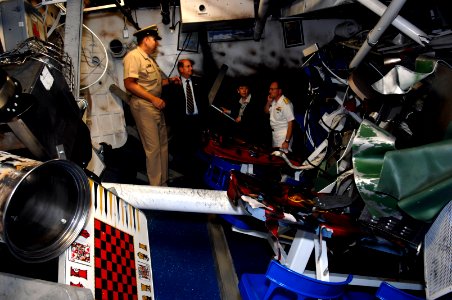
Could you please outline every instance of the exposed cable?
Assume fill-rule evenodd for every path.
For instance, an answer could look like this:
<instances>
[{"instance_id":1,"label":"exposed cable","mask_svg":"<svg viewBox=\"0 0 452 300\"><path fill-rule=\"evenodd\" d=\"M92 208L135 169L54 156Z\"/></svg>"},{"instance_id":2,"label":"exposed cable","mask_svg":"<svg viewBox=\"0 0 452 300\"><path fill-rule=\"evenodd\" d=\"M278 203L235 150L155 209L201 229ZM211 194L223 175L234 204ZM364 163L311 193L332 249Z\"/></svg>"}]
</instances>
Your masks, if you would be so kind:
<instances>
[{"instance_id":1,"label":"exposed cable","mask_svg":"<svg viewBox=\"0 0 452 300\"><path fill-rule=\"evenodd\" d=\"M84 28L88 30L99 42L103 49L105 54L105 67L101 74L95 81L88 85L84 87L80 88L80 91L88 88L92 86L98 82L105 74L108 68L109 61L108 54L107 50L98 36L90 29L86 26L87 25L82 24Z\"/></svg>"},{"instance_id":2,"label":"exposed cable","mask_svg":"<svg viewBox=\"0 0 452 300\"><path fill-rule=\"evenodd\" d=\"M177 64L179 58L181 54L184 50L190 40L192 33L188 33L190 34L187 34L183 43L182 48L179 52L175 60L173 67L170 72L168 77L171 77L172 73L174 70Z\"/></svg>"}]
</instances>

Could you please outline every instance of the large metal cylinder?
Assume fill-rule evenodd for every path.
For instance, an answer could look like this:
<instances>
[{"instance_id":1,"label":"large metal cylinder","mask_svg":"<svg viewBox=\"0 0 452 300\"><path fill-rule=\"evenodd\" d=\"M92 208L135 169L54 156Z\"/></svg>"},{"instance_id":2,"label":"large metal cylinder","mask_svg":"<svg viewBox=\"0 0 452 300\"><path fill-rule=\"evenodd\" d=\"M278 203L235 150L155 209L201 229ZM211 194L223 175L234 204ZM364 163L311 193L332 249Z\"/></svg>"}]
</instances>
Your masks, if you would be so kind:
<instances>
[{"instance_id":1,"label":"large metal cylinder","mask_svg":"<svg viewBox=\"0 0 452 300\"><path fill-rule=\"evenodd\" d=\"M63 253L77 237L85 225L89 213L90 201L89 184L86 176L82 169L72 162L65 160L51 160L44 162L40 162L0 151L0 240L6 243L11 252L20 259L26 262L43 262L56 257Z\"/></svg>"}]
</instances>

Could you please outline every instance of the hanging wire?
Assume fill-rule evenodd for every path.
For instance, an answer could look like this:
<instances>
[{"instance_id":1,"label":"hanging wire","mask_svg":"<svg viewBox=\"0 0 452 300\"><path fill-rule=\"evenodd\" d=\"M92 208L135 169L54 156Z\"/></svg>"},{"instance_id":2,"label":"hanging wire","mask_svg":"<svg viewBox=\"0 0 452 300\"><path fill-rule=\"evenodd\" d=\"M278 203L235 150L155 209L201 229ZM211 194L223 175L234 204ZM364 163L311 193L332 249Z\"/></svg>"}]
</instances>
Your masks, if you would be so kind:
<instances>
[{"instance_id":1,"label":"hanging wire","mask_svg":"<svg viewBox=\"0 0 452 300\"><path fill-rule=\"evenodd\" d=\"M323 60L323 59L320 58L320 60L322 64L330 73L331 74L340 82L345 85L348 85L348 81L347 80L340 77L335 73L327 66Z\"/></svg>"},{"instance_id":2,"label":"hanging wire","mask_svg":"<svg viewBox=\"0 0 452 300\"><path fill-rule=\"evenodd\" d=\"M80 88L80 91L88 88L92 86L98 82L104 76L107 71L109 62L108 53L100 38L88 27L84 24L82 24L85 29L89 31L92 35L94 37L97 39L103 50L105 56L105 66L102 72L98 78L95 81L88 85L84 87ZM88 65L89 65L88 59L85 54L83 48L81 48L83 54L85 58ZM59 25L58 24L57 28L64 25L66 23L63 23ZM101 64L104 60L102 60L98 63ZM93 70L92 72L89 74L92 74Z\"/></svg>"},{"instance_id":3,"label":"hanging wire","mask_svg":"<svg viewBox=\"0 0 452 300\"><path fill-rule=\"evenodd\" d=\"M306 137L308 138L308 140L313 147L317 147L316 146L312 138L311 133L310 125L309 121L310 111L313 103L315 99L315 97L313 97L310 102L307 109L306 110L304 118L304 125ZM309 84L310 86L310 83Z\"/></svg>"},{"instance_id":4,"label":"hanging wire","mask_svg":"<svg viewBox=\"0 0 452 300\"><path fill-rule=\"evenodd\" d=\"M188 33L185 38L183 43L182 48L179 52L177 56L173 65L173 67L170 72L168 77L171 77L171 75L173 72L177 64L179 58L181 54L188 45L191 38L192 33Z\"/></svg>"},{"instance_id":5,"label":"hanging wire","mask_svg":"<svg viewBox=\"0 0 452 300\"><path fill-rule=\"evenodd\" d=\"M83 23L83 27L87 30L97 39L103 50L105 55L105 66L102 72L98 78L93 82L90 84L84 87L80 88L80 90L84 90L89 88L95 84L100 81L100 79L104 76L107 71L109 62L108 54L107 50L98 36L90 29L85 25ZM99 64L101 64L103 60L101 60Z\"/></svg>"}]
</instances>

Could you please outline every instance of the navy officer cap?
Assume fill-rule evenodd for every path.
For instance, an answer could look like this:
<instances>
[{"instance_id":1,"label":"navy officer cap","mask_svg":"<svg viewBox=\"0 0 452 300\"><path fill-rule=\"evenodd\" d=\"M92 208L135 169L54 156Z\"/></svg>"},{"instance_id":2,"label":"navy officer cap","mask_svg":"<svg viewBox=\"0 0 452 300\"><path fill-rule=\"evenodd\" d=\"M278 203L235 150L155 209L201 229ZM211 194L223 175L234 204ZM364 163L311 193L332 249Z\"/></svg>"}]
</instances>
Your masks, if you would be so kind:
<instances>
[{"instance_id":1,"label":"navy officer cap","mask_svg":"<svg viewBox=\"0 0 452 300\"><path fill-rule=\"evenodd\" d=\"M147 36L153 36L156 40L160 40L163 39L159 36L158 32L158 28L157 25L153 24L153 25L146 27L137 31L132 35L138 38L138 39Z\"/></svg>"}]
</instances>

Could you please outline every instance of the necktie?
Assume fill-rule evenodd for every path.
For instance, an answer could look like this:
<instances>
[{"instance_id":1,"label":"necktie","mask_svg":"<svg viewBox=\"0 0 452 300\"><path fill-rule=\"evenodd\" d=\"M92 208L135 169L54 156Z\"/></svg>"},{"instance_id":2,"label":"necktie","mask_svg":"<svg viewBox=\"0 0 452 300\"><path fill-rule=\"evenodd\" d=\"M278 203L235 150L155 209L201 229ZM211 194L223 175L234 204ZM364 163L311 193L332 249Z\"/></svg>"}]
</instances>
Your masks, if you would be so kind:
<instances>
[{"instance_id":1,"label":"necktie","mask_svg":"<svg viewBox=\"0 0 452 300\"><path fill-rule=\"evenodd\" d=\"M187 113L190 115L194 113L194 105L193 96L190 84L190 80L186 80L186 91L187 109Z\"/></svg>"}]
</instances>

